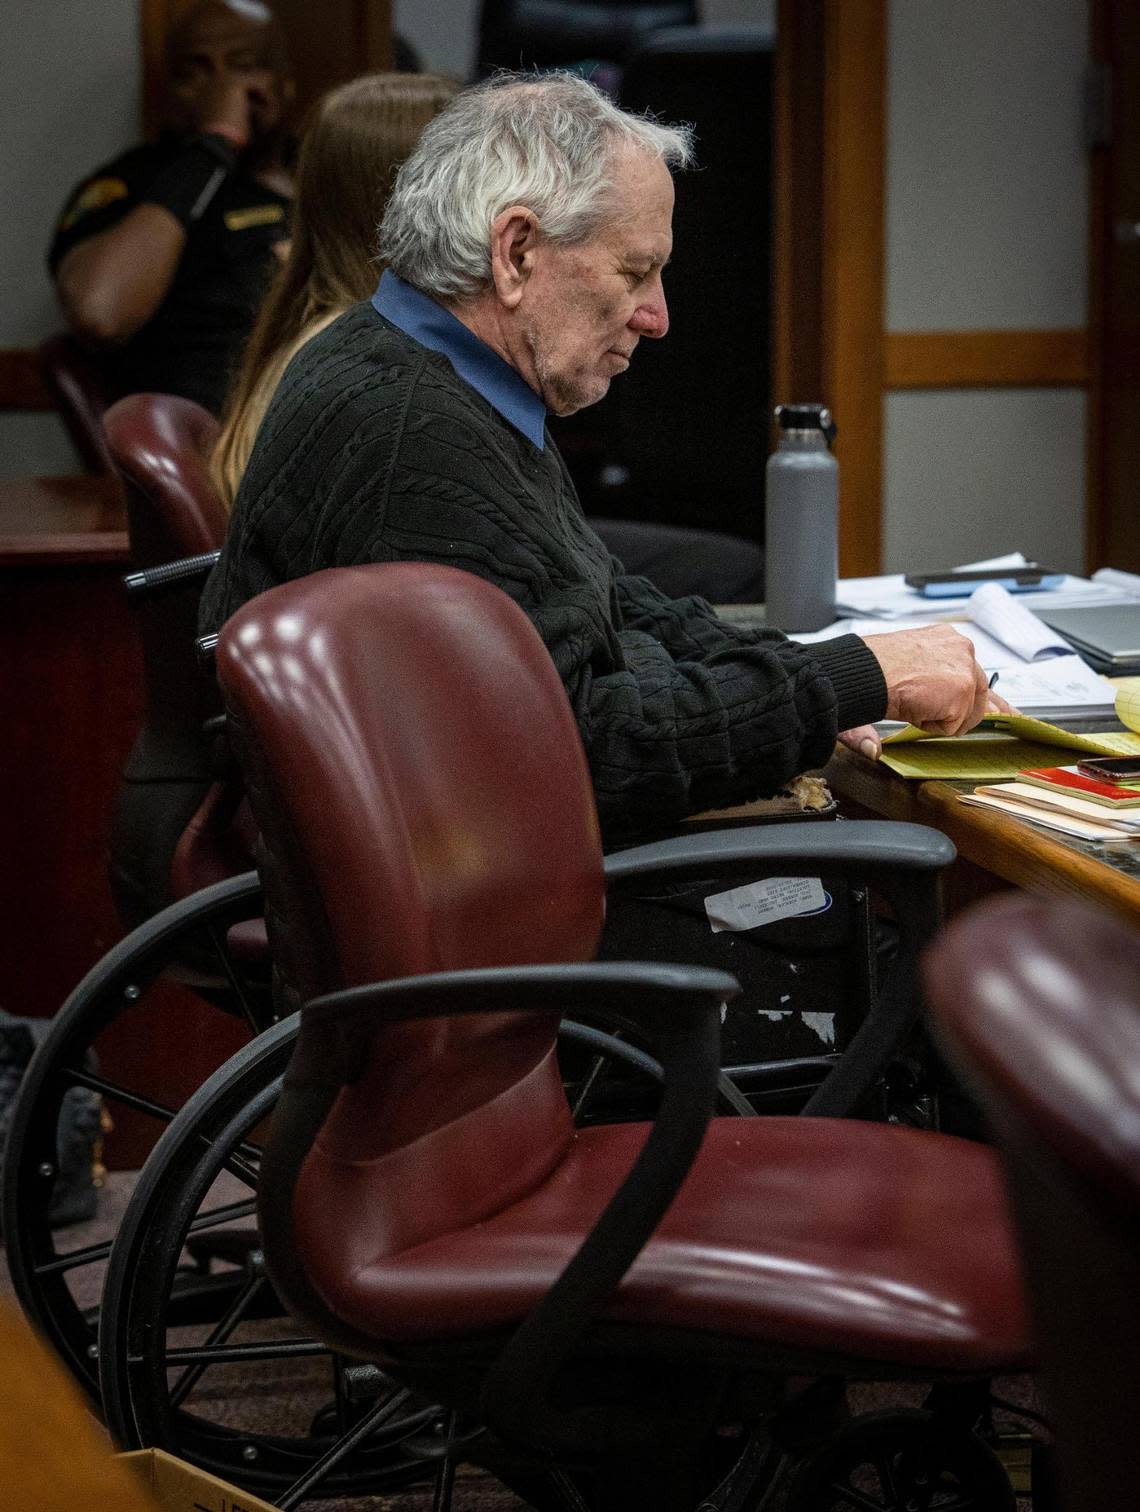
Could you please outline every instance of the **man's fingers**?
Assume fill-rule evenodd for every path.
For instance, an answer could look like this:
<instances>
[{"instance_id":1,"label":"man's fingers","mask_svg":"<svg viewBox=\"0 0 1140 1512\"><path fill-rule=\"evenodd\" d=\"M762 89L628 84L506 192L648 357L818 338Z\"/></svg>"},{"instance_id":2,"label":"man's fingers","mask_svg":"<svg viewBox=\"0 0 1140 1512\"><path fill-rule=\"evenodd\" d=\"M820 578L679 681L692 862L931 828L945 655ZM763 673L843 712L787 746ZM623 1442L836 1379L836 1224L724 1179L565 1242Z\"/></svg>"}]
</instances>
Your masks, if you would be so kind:
<instances>
[{"instance_id":1,"label":"man's fingers","mask_svg":"<svg viewBox=\"0 0 1140 1512\"><path fill-rule=\"evenodd\" d=\"M881 752L881 740L878 733L872 725L863 725L839 733L839 740L853 750L872 760L877 760Z\"/></svg>"}]
</instances>

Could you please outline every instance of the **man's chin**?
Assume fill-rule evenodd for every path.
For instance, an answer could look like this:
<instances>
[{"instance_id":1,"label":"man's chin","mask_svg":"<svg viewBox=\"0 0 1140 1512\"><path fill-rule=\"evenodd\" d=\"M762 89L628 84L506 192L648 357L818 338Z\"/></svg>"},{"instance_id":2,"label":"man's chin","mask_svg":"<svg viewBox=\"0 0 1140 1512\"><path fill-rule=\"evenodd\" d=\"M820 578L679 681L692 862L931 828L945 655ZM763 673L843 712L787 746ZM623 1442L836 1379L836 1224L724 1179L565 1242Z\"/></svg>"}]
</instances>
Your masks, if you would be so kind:
<instances>
[{"instance_id":1,"label":"man's chin","mask_svg":"<svg viewBox=\"0 0 1140 1512\"><path fill-rule=\"evenodd\" d=\"M604 377L571 390L564 390L546 397L545 401L549 412L559 417L566 417L601 400L607 394L611 379Z\"/></svg>"}]
</instances>

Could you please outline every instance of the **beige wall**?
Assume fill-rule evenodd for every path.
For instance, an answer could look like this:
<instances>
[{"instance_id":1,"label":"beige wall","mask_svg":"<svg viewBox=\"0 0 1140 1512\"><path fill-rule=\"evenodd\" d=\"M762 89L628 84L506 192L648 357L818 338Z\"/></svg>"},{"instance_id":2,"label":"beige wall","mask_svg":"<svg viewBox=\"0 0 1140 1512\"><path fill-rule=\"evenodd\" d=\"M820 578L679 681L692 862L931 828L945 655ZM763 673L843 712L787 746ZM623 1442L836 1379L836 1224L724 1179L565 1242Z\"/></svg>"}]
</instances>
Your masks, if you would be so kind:
<instances>
[{"instance_id":1,"label":"beige wall","mask_svg":"<svg viewBox=\"0 0 1140 1512\"><path fill-rule=\"evenodd\" d=\"M60 323L44 259L54 221L69 190L81 176L137 139L139 110L138 0L4 0L0 25L0 204L5 208L0 220L0 348L33 346ZM79 470L75 456L54 414L0 414L0 476Z\"/></svg>"},{"instance_id":2,"label":"beige wall","mask_svg":"<svg viewBox=\"0 0 1140 1512\"><path fill-rule=\"evenodd\" d=\"M890 0L887 156L886 315L888 330L1048 329L1083 326L1087 311L1088 158L1081 137L1081 99L1088 45L1088 0ZM1082 390L1029 389L897 392L886 400L884 463L884 570L938 567L1017 548L1078 571L1083 555L1085 404Z\"/></svg>"}]
</instances>

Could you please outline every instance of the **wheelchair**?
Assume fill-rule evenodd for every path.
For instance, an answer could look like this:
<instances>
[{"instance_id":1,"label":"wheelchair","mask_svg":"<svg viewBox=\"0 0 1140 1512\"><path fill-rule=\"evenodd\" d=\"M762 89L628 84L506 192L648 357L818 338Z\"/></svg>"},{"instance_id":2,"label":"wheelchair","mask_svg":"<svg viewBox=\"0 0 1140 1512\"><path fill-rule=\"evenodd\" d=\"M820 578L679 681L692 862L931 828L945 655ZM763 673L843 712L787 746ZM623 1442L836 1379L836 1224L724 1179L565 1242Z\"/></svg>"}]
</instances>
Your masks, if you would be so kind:
<instances>
[{"instance_id":1,"label":"wheelchair","mask_svg":"<svg viewBox=\"0 0 1140 1512\"><path fill-rule=\"evenodd\" d=\"M7 1146L2 1218L14 1285L28 1315L96 1401L98 1396L96 1279L108 1257L109 1245L77 1243L52 1227L50 1209L57 1164L55 1128L68 1087L85 1087L101 1095L113 1121L127 1110L161 1130L194 1087L182 1083L164 1096L129 1074L111 1078L93 1063L107 1041L184 1034L216 1044L218 1061L276 1022L258 884L251 874L253 829L242 821L240 783L220 781L201 729L219 711L215 693L194 655L198 591L222 538L225 516L202 461L217 429L212 417L189 401L161 395L133 395L107 410L101 434L125 483L135 571L126 582L139 606L146 690L146 723L129 761L114 827L112 878L123 923L137 927L76 988L55 1019L16 1099ZM748 1039L727 1026L730 1078L723 1090L740 1107L776 1111L801 1105L854 1035L876 990L867 898L856 889L849 904L833 909L826 951L806 938L821 922L789 921L764 932L772 953L745 971L746 946L722 935L727 962L749 983L756 1019L791 1021L783 1000L807 989L847 1004L830 1027L833 1045L802 1033L777 1046L778 1061L749 1055ZM564 1059L584 1116L621 1116L646 1103L645 1046L634 1042L603 1057L580 1038ZM708 926L688 887L651 908L640 898L622 899L627 927L602 949L628 955L630 935L656 928L651 955L699 949ZM920 1095L912 1086L894 1086L891 1105L921 1119ZM623 882L616 857L610 867L615 889L647 888L644 869ZM180 1279L187 1308L198 1308L201 1289L190 1275ZM614 1072L614 1054L624 1055L630 1070ZM771 982L758 980L774 962ZM909 1074L896 1065L895 1082Z\"/></svg>"},{"instance_id":2,"label":"wheelchair","mask_svg":"<svg viewBox=\"0 0 1140 1512\"><path fill-rule=\"evenodd\" d=\"M1008 1479L976 1428L987 1420L989 1374L1023 1366L1026 1344L1010 1248L987 1150L911 1130L831 1121L841 1114L877 1112L882 1073L915 1031L913 970L936 919L937 873L954 854L945 837L907 825L800 825L692 836L609 856L603 868L618 886L656 876L815 875L827 867L869 879L890 900L901 928L900 953L875 1009L796 1118L713 1121L718 1147L753 1145L762 1126L778 1142L823 1141L827 1150L798 1170L825 1180L829 1161L856 1145L855 1168L870 1180L877 1157L921 1150L930 1170L975 1193L985 1276L960 1299L968 1314L989 1285L997 1302L957 1338L908 1314L906 1277L886 1281L876 1305L919 1329L909 1342L886 1325L868 1353L836 1347L840 1294L817 1340L763 1337L675 1376L686 1347L666 1327L643 1358L636 1330L590 1321L662 1214L694 1154L717 1086L719 1013L737 984L710 970L617 964L533 966L528 962L587 960L600 927L600 897L580 861L597 850L589 785L552 668L537 673L532 628L501 594L462 574L406 566L340 572L335 601L325 573L289 586L290 613L318 610L337 642L374 613L377 594L395 619L395 654L369 701L383 707L398 693L443 751L472 734L466 709L419 706L411 666L436 652L437 594L456 594L493 643L447 649L466 690L478 687L477 660L522 659L531 704L502 731L524 801L483 780L476 795L449 764L446 822L432 811L402 750L393 759L410 807L354 820L416 836L438 897L414 899L407 850L340 827L357 778L384 789L384 773L312 773L339 739L322 710L319 741L305 743L306 782L259 727L253 793L265 842L275 959L290 993L280 1007L324 993L330 1034L308 1031L270 1143L265 1133L299 1029L295 1016L270 1027L209 1079L172 1121L144 1169L112 1253L99 1330L99 1366L107 1421L124 1444L167 1446L290 1509L312 1496L381 1491L432 1475L437 1508L449 1507L455 1460L483 1464L539 1507L575 1510L644 1505L744 1510L785 1489L796 1512L839 1508L847 1486L860 1506L1013 1508ZM435 1107L470 1097L468 1082L489 1086L529 1039L523 997L539 1000L544 1024L591 1004L603 1023L625 1022L664 1047L647 1071L666 1088L649 1116L688 1125L654 1179L653 1214L617 1231L615 1253L593 1246L574 1327L593 1331L554 1402L517 1335L480 1327L468 1344L384 1343L327 1309L301 1271L287 1194L297 1174L298 1122L314 1133L305 1064L334 1091L368 1034L363 1022L389 991L395 1023L422 1011L479 1013L489 1031L432 1031L458 1058L433 1080L407 1039L413 1065L375 1105L396 1112L418 1084ZM300 1405L291 1375L291 1420L270 1434L222 1403L226 1370L257 1363L270 1393L279 1370L312 1371L312 1397ZM850 1419L847 1386L856 1379L935 1381L923 1409ZM312 828L302 849L278 807L303 788L351 856L317 876ZM237 1237L202 1280L223 1298L211 1317L189 1318L181 1307L181 1278L195 1267L202 1237L238 1225ZM618 1140L631 1159L642 1125L589 1122L580 1139ZM509 1118L499 1131L508 1168L531 1159L524 1115L512 1141ZM665 1375L681 1420L635 1405ZM334 1191L318 1227L337 1234L352 1205ZM540 1303L536 1359L565 1325ZM228 688L245 722L262 717L240 678ZM609 1421L615 1438L601 1468L588 1440ZM430 1161L407 1187L433 1192ZM519 1108L554 1095L537 1080ZM858 1489L881 1468L879 1502ZM920 1251L930 1263L939 1246L926 1226ZM271 632L274 603L260 603L259 629ZM679 1091L694 1063L705 1090ZM663 1464L645 1469L646 1433ZM698 1444L684 1425L691 1419L709 1429ZM361 903L380 898L386 906L369 920ZM653 1503L632 1498L650 1475ZM358 1064L346 1087L369 1082ZM283 1297L301 1326L279 1316ZM787 1211L779 1186L765 1196ZM537 803L552 780L555 800Z\"/></svg>"}]
</instances>

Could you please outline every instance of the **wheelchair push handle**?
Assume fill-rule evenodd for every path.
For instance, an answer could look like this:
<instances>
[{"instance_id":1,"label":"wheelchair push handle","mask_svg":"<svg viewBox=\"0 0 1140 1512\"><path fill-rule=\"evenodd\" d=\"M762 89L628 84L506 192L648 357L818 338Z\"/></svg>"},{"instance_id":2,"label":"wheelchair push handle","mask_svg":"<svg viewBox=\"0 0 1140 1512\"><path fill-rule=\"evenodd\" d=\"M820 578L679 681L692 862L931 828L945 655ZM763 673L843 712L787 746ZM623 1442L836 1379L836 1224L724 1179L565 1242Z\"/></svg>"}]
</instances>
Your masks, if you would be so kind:
<instances>
[{"instance_id":1,"label":"wheelchair push handle","mask_svg":"<svg viewBox=\"0 0 1140 1512\"><path fill-rule=\"evenodd\" d=\"M220 557L218 549L128 573L122 580L128 598L135 601L190 582L205 578Z\"/></svg>"}]
</instances>

